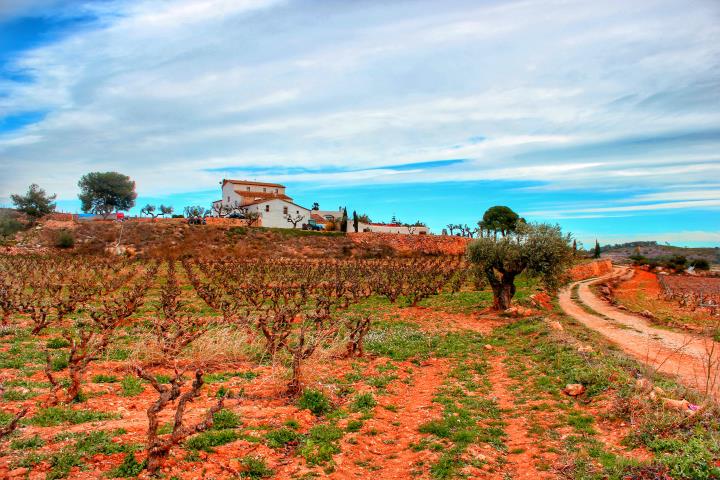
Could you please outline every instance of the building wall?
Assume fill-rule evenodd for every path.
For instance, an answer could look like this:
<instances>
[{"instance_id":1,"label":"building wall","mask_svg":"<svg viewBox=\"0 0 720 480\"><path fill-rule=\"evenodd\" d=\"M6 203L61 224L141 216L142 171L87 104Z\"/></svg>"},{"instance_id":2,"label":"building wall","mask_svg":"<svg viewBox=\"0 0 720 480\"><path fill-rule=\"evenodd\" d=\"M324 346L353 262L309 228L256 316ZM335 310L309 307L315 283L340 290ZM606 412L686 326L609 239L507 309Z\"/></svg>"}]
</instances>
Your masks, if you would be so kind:
<instances>
[{"instance_id":1,"label":"building wall","mask_svg":"<svg viewBox=\"0 0 720 480\"><path fill-rule=\"evenodd\" d=\"M358 227L358 232L363 232L368 231L378 233L410 234L417 235L430 233L428 227L412 227L388 225L364 224L366 223L359 222ZM351 219L348 223L348 230L352 230L352 222Z\"/></svg>"},{"instance_id":2,"label":"building wall","mask_svg":"<svg viewBox=\"0 0 720 480\"><path fill-rule=\"evenodd\" d=\"M340 210L314 210L312 213L318 214L324 218L326 218L326 216L332 216L335 220L339 221L342 219L343 213L342 209L338 209ZM349 222L353 219L349 218Z\"/></svg>"},{"instance_id":3,"label":"building wall","mask_svg":"<svg viewBox=\"0 0 720 480\"><path fill-rule=\"evenodd\" d=\"M248 202L253 199L253 192L262 193L266 193L285 194L285 187L271 187L255 185L248 185L234 184L230 182L226 182L222 187L222 200L224 204L238 202L242 203L242 197L245 196ZM240 191L242 195L235 192Z\"/></svg>"},{"instance_id":4,"label":"building wall","mask_svg":"<svg viewBox=\"0 0 720 480\"><path fill-rule=\"evenodd\" d=\"M248 210L252 212L258 212L262 219L262 226L276 228L293 228L293 225L287 221L284 208L287 208L288 214L294 216L298 214L305 215L303 219L297 226L298 229L310 219L310 210L279 199L273 199L264 202L249 206Z\"/></svg>"}]
</instances>

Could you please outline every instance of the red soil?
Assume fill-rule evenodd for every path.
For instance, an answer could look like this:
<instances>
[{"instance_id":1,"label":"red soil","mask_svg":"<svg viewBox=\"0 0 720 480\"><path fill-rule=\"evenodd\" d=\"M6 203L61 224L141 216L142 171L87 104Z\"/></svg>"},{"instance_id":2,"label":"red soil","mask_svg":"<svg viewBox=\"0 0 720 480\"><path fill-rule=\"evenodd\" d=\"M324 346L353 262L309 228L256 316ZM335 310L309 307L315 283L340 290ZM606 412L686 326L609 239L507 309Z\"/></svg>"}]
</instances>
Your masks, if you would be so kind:
<instances>
[{"instance_id":1,"label":"red soil","mask_svg":"<svg viewBox=\"0 0 720 480\"><path fill-rule=\"evenodd\" d=\"M713 317L706 309L699 308L695 310L684 307L675 301L665 300L662 296L662 288L656 274L640 268L635 268L633 276L618 285L613 291L613 295L621 304L638 313L649 311L657 318L652 319L655 323L667 325L691 331L699 332L704 328L715 326L718 321L717 317Z\"/></svg>"},{"instance_id":2,"label":"red soil","mask_svg":"<svg viewBox=\"0 0 720 480\"><path fill-rule=\"evenodd\" d=\"M556 459L554 455L550 457L542 452L537 442L530 438L528 431L528 418L520 413L514 401L515 395L510 391L511 385L515 383L507 374L501 357L495 357L491 363L490 377L492 382L493 393L500 408L506 413L503 417L506 422L504 430L507 435L505 442L508 448L507 462L503 474L500 478L504 478L508 475L514 479L546 479L556 477L550 472L538 469L538 462L551 463Z\"/></svg>"},{"instance_id":3,"label":"red soil","mask_svg":"<svg viewBox=\"0 0 720 480\"><path fill-rule=\"evenodd\" d=\"M440 415L441 407L432 400L449 369L449 361L442 359L429 359L420 366L421 375L414 375L410 383L395 382L390 394L379 398L380 405L375 408L373 418L367 421L358 435L344 437L342 445L343 455L337 457L337 470L328 478L343 479L367 478L371 471L359 465L371 466L373 470L378 469L371 475L378 479L410 479L415 477L411 472L418 463L430 464L438 454L426 450L414 451L409 447L425 436L417 431L419 426ZM352 438L358 442L353 445L347 441ZM377 431L375 435L366 435L370 431ZM394 411L388 410L383 406L390 406Z\"/></svg>"},{"instance_id":4,"label":"red soil","mask_svg":"<svg viewBox=\"0 0 720 480\"><path fill-rule=\"evenodd\" d=\"M569 274L571 279L576 281L604 275L611 272L613 267L611 260L598 260L590 262L576 265L570 269Z\"/></svg>"},{"instance_id":5,"label":"red soil","mask_svg":"<svg viewBox=\"0 0 720 480\"><path fill-rule=\"evenodd\" d=\"M398 309L392 312L393 315L403 321L407 321L415 323L421 326L425 330L431 332L469 330L485 334L491 333L493 329L507 323L507 319L491 315L478 314L470 315L459 313L452 313L444 312L430 308L420 307L407 307L409 308Z\"/></svg>"}]
</instances>

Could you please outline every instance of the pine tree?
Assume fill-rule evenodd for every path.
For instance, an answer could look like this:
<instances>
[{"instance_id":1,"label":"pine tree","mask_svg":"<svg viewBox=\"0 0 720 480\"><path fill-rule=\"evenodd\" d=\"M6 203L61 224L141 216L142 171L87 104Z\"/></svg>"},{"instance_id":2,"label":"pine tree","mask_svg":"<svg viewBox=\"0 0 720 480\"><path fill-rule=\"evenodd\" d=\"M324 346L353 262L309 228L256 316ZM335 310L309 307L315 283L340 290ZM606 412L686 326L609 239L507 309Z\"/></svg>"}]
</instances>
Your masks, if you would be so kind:
<instances>
[{"instance_id":1,"label":"pine tree","mask_svg":"<svg viewBox=\"0 0 720 480\"><path fill-rule=\"evenodd\" d=\"M56 205L54 202L56 195L47 195L45 191L36 184L31 184L26 195L16 194L11 195L11 199L17 210L26 214L34 220L38 219L45 215L49 214L55 211Z\"/></svg>"}]
</instances>

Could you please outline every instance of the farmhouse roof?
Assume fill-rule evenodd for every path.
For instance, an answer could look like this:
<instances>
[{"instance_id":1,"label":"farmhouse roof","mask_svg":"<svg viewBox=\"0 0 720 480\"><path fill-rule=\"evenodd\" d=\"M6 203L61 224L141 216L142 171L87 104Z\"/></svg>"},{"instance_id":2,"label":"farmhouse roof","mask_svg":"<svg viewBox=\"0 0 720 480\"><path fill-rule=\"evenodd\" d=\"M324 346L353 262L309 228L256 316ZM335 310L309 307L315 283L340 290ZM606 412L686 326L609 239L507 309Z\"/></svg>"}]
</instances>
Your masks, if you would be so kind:
<instances>
[{"instance_id":1,"label":"farmhouse roof","mask_svg":"<svg viewBox=\"0 0 720 480\"><path fill-rule=\"evenodd\" d=\"M275 196L271 198L260 199L254 200L248 203L244 203L243 206L250 206L262 204L274 200L280 200L291 205L298 207L304 210L308 210L307 208L297 204L289 200Z\"/></svg>"},{"instance_id":2,"label":"farmhouse roof","mask_svg":"<svg viewBox=\"0 0 720 480\"><path fill-rule=\"evenodd\" d=\"M272 187L281 188L285 188L285 186L280 184L252 181L245 180L223 179L223 187L227 183L231 183L235 185L257 186Z\"/></svg>"},{"instance_id":3,"label":"farmhouse roof","mask_svg":"<svg viewBox=\"0 0 720 480\"><path fill-rule=\"evenodd\" d=\"M257 192L249 191L235 190L235 192L242 197L252 199L251 201L262 200L279 199L281 200L292 201L292 198L284 194L278 194L271 192Z\"/></svg>"}]
</instances>

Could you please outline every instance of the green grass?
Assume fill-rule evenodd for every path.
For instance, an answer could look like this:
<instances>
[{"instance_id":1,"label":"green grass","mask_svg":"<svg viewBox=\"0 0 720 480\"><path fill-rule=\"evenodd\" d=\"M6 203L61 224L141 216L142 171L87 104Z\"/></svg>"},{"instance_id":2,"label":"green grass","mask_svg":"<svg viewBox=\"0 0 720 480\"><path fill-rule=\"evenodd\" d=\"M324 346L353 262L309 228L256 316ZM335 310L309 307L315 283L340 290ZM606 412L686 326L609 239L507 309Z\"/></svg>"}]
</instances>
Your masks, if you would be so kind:
<instances>
[{"instance_id":1,"label":"green grass","mask_svg":"<svg viewBox=\"0 0 720 480\"><path fill-rule=\"evenodd\" d=\"M136 396L143 392L145 388L141 380L134 375L129 374L124 377L121 381L121 386L122 390L121 395L125 397L131 397Z\"/></svg>"},{"instance_id":2,"label":"green grass","mask_svg":"<svg viewBox=\"0 0 720 480\"><path fill-rule=\"evenodd\" d=\"M112 441L117 432L96 431L87 433L71 433L60 436L64 440L75 440L72 444L68 445L46 457L50 468L46 478L57 479L68 477L73 467L82 467L84 464L83 460L99 454L108 455L119 453L129 454L143 447L130 444L122 444Z\"/></svg>"},{"instance_id":3,"label":"green grass","mask_svg":"<svg viewBox=\"0 0 720 480\"><path fill-rule=\"evenodd\" d=\"M239 416L232 411L227 409L223 409L213 414L213 429L219 430L236 428L240 426L241 422Z\"/></svg>"},{"instance_id":4,"label":"green grass","mask_svg":"<svg viewBox=\"0 0 720 480\"><path fill-rule=\"evenodd\" d=\"M281 427L283 428L276 429L269 432L265 435L267 445L272 448L282 448L289 444L299 442L302 437L299 433L292 429L287 427Z\"/></svg>"},{"instance_id":5,"label":"green grass","mask_svg":"<svg viewBox=\"0 0 720 480\"><path fill-rule=\"evenodd\" d=\"M119 382L119 381L118 377L111 375L99 374L92 377L92 382L95 383L115 383Z\"/></svg>"},{"instance_id":6,"label":"green grass","mask_svg":"<svg viewBox=\"0 0 720 480\"><path fill-rule=\"evenodd\" d=\"M375 388L380 392L384 392L386 388L390 383L398 378L397 375L391 374L382 374L367 378L366 384Z\"/></svg>"},{"instance_id":7,"label":"green grass","mask_svg":"<svg viewBox=\"0 0 720 480\"><path fill-rule=\"evenodd\" d=\"M233 378L239 378L248 380L252 380L258 376L258 372L249 371L244 372L223 372L211 373L205 374L203 378L204 382L209 384L214 383L222 383L227 381Z\"/></svg>"},{"instance_id":8,"label":"green grass","mask_svg":"<svg viewBox=\"0 0 720 480\"><path fill-rule=\"evenodd\" d=\"M346 427L346 431L349 432L355 432L359 431L362 427L364 423L363 421L359 420L349 420L347 423Z\"/></svg>"},{"instance_id":9,"label":"green grass","mask_svg":"<svg viewBox=\"0 0 720 480\"><path fill-rule=\"evenodd\" d=\"M351 404L351 409L354 411L370 411L378 404L372 393L367 393L359 394L355 396Z\"/></svg>"},{"instance_id":10,"label":"green grass","mask_svg":"<svg viewBox=\"0 0 720 480\"><path fill-rule=\"evenodd\" d=\"M320 416L328 413L334 409L328 397L321 391L314 389L305 389L299 398L297 404L299 408L309 410L315 415Z\"/></svg>"},{"instance_id":11,"label":"green grass","mask_svg":"<svg viewBox=\"0 0 720 480\"><path fill-rule=\"evenodd\" d=\"M33 436L15 439L10 443L10 448L14 450L26 450L35 449L44 446L45 443L37 434Z\"/></svg>"},{"instance_id":12,"label":"green grass","mask_svg":"<svg viewBox=\"0 0 720 480\"><path fill-rule=\"evenodd\" d=\"M322 424L312 427L300 448L299 452L305 459L309 465L322 465L332 460L332 456L340 452L339 439L343 437L343 432L336 425L328 424Z\"/></svg>"},{"instance_id":13,"label":"green grass","mask_svg":"<svg viewBox=\"0 0 720 480\"><path fill-rule=\"evenodd\" d=\"M273 475L273 470L268 467L264 458L260 456L254 456L248 455L239 460L243 468L240 474L240 478L259 479L269 477Z\"/></svg>"},{"instance_id":14,"label":"green grass","mask_svg":"<svg viewBox=\"0 0 720 480\"><path fill-rule=\"evenodd\" d=\"M47 341L46 346L49 349L56 349L68 347L70 346L70 342L64 338L56 337L52 338Z\"/></svg>"},{"instance_id":15,"label":"green grass","mask_svg":"<svg viewBox=\"0 0 720 480\"><path fill-rule=\"evenodd\" d=\"M67 407L58 407L40 408L34 416L27 419L25 423L36 426L46 427L67 424L77 424L121 418L118 414L83 409L77 410Z\"/></svg>"},{"instance_id":16,"label":"green grass","mask_svg":"<svg viewBox=\"0 0 720 480\"><path fill-rule=\"evenodd\" d=\"M138 462L134 453L129 451L125 456L122 463L117 467L109 472L109 477L114 478L133 478L138 476L144 469L146 465L146 461Z\"/></svg>"},{"instance_id":17,"label":"green grass","mask_svg":"<svg viewBox=\"0 0 720 480\"><path fill-rule=\"evenodd\" d=\"M5 390L3 394L2 399L9 401L21 401L30 399L35 397L39 395L39 392L33 391L25 391L18 389L11 389L13 388Z\"/></svg>"},{"instance_id":18,"label":"green grass","mask_svg":"<svg viewBox=\"0 0 720 480\"><path fill-rule=\"evenodd\" d=\"M191 437L185 442L185 447L191 450L200 450L208 452L212 452L214 447L224 445L237 440L242 437L235 429L226 429L224 430L212 430L201 433Z\"/></svg>"}]
</instances>

